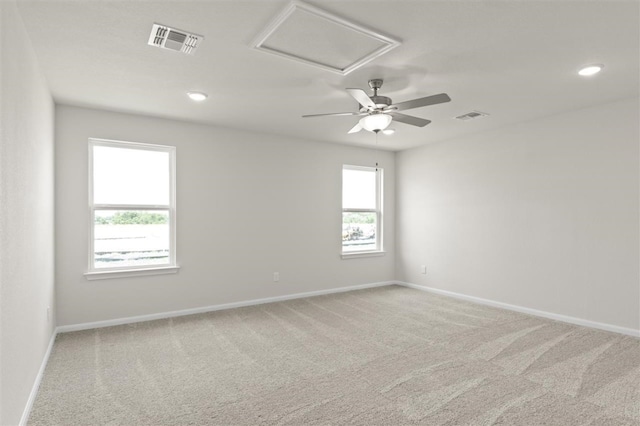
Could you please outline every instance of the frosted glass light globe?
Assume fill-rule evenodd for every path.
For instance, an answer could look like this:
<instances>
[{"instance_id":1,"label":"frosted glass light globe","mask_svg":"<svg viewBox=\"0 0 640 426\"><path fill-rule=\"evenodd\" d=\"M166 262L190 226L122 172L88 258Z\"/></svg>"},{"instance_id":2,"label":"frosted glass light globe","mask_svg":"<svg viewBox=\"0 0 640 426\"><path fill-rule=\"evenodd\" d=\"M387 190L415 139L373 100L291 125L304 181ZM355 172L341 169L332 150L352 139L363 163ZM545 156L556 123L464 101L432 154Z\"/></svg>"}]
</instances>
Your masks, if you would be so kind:
<instances>
[{"instance_id":1,"label":"frosted glass light globe","mask_svg":"<svg viewBox=\"0 0 640 426\"><path fill-rule=\"evenodd\" d=\"M389 114L380 113L368 115L362 118L358 123L365 129L372 132L377 132L386 129L392 121L392 118Z\"/></svg>"}]
</instances>

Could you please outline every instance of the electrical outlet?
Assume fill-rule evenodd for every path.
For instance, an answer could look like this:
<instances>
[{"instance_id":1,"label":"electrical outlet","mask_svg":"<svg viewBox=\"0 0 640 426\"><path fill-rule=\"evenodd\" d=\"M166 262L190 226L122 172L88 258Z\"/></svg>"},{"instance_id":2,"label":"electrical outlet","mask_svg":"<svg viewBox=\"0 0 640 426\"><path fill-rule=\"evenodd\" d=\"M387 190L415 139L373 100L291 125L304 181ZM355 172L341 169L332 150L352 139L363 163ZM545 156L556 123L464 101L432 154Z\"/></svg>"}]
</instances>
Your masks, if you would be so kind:
<instances>
[{"instance_id":1,"label":"electrical outlet","mask_svg":"<svg viewBox=\"0 0 640 426\"><path fill-rule=\"evenodd\" d=\"M426 274L427 272L426 265L421 265L421 274Z\"/></svg>"},{"instance_id":2,"label":"electrical outlet","mask_svg":"<svg viewBox=\"0 0 640 426\"><path fill-rule=\"evenodd\" d=\"M274 272L273 275L273 282L278 282L280 278L279 272Z\"/></svg>"}]
</instances>

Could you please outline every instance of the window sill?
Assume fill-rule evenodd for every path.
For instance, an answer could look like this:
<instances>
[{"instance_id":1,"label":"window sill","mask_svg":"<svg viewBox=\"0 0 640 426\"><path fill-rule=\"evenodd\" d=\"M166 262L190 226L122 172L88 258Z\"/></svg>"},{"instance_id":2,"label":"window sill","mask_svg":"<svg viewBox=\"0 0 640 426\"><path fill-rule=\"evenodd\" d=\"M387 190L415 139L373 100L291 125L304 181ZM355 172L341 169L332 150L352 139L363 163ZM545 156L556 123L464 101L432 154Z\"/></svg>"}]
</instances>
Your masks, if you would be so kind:
<instances>
[{"instance_id":1,"label":"window sill","mask_svg":"<svg viewBox=\"0 0 640 426\"><path fill-rule=\"evenodd\" d=\"M362 252L342 253L341 255L342 259L364 258L369 257L374 257L383 256L387 253L383 251L371 251L369 252Z\"/></svg>"},{"instance_id":2,"label":"window sill","mask_svg":"<svg viewBox=\"0 0 640 426\"><path fill-rule=\"evenodd\" d=\"M153 275L170 274L177 273L180 267L178 266L162 266L164 267L159 267L136 269L102 271L94 271L85 273L84 275L87 280L96 280L107 279L122 278Z\"/></svg>"}]
</instances>

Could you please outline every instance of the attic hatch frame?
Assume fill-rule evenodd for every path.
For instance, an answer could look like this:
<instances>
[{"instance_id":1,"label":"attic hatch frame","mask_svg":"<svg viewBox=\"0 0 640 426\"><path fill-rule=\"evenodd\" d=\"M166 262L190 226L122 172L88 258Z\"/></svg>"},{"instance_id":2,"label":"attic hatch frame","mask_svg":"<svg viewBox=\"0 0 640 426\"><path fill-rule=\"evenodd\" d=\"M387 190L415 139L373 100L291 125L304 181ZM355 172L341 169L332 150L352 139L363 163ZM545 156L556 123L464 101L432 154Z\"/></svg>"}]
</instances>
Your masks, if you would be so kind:
<instances>
[{"instance_id":1,"label":"attic hatch frame","mask_svg":"<svg viewBox=\"0 0 640 426\"><path fill-rule=\"evenodd\" d=\"M280 13L271 22L255 39L251 44L254 49L320 68L343 75L348 74L395 48L401 45L400 41L375 30L360 25L322 9L294 0ZM266 46L270 37L276 33L281 26L296 12L305 12L316 18L352 31L357 35L368 37L379 43L380 47L357 59L344 67L336 66Z\"/></svg>"}]
</instances>

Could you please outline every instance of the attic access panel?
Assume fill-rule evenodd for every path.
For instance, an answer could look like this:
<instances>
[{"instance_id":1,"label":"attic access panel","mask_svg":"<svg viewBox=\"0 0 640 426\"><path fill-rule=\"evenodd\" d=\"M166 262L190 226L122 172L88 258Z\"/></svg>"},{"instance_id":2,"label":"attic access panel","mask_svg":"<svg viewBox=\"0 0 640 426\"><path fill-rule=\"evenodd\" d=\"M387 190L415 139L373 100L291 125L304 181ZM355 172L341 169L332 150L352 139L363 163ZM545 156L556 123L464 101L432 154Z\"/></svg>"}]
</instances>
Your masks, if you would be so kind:
<instances>
[{"instance_id":1,"label":"attic access panel","mask_svg":"<svg viewBox=\"0 0 640 426\"><path fill-rule=\"evenodd\" d=\"M345 75L400 45L399 41L382 34L378 31L366 28L313 6L294 1L285 8L258 37L252 46L256 49L300 62Z\"/></svg>"}]
</instances>

